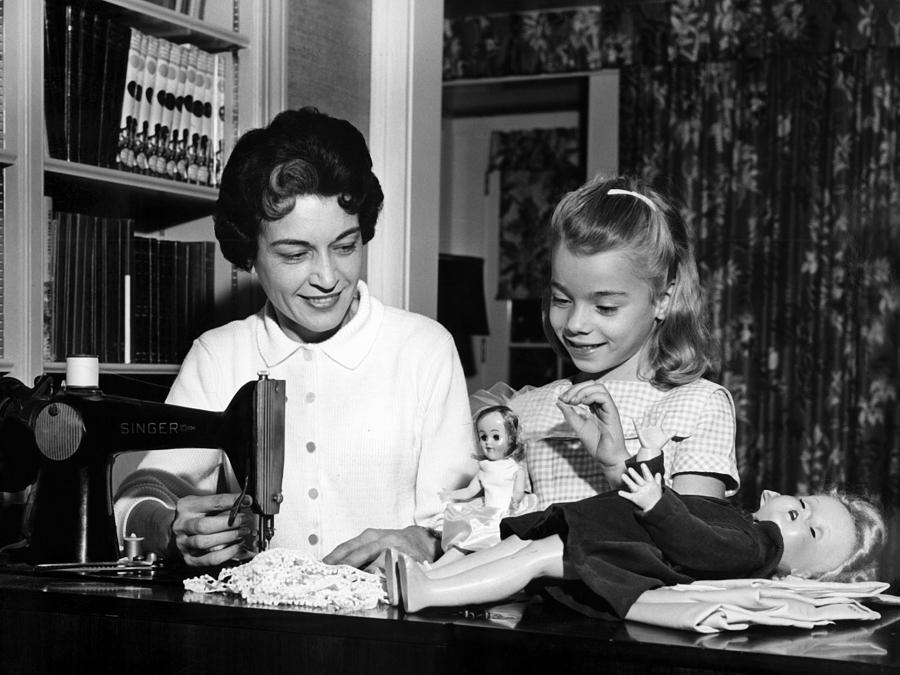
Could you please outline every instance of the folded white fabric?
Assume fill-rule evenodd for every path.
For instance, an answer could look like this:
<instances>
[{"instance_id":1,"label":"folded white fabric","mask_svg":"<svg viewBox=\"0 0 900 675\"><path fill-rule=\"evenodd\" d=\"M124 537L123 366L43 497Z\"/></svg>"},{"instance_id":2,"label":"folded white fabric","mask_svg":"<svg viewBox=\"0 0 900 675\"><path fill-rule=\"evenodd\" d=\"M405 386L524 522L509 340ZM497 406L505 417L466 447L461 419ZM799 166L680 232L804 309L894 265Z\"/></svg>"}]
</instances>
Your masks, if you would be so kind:
<instances>
[{"instance_id":1,"label":"folded white fabric","mask_svg":"<svg viewBox=\"0 0 900 675\"><path fill-rule=\"evenodd\" d=\"M862 599L900 605L900 598L883 594L890 584L879 582L840 583L813 581L796 577L787 577L780 579L737 579L694 582L646 591L629 610L626 619L660 626L705 633L745 629L752 625L774 625L810 628L842 620L874 620L881 617L879 613L861 604Z\"/></svg>"}]
</instances>

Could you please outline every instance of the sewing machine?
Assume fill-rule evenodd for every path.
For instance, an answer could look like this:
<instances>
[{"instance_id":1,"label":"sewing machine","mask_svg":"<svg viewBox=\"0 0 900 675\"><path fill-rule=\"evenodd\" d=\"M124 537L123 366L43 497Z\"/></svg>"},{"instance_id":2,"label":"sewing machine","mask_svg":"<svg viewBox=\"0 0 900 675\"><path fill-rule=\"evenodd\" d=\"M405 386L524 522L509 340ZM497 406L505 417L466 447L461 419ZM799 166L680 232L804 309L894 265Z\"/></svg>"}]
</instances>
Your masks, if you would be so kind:
<instances>
[{"instance_id":1,"label":"sewing machine","mask_svg":"<svg viewBox=\"0 0 900 675\"><path fill-rule=\"evenodd\" d=\"M259 517L258 548L264 550L274 531L274 519L282 500L281 488L284 454L284 382L260 374L259 380L242 385L224 412L213 412L105 394L96 386L66 386L54 394L49 376L39 377L32 389L11 377L0 378L0 490L19 489L13 484L35 481L28 527L30 532L27 562L34 564L116 561L121 555L112 508L111 470L115 456L124 452L177 448L218 448L224 451L245 493L253 497L252 511Z\"/></svg>"}]
</instances>

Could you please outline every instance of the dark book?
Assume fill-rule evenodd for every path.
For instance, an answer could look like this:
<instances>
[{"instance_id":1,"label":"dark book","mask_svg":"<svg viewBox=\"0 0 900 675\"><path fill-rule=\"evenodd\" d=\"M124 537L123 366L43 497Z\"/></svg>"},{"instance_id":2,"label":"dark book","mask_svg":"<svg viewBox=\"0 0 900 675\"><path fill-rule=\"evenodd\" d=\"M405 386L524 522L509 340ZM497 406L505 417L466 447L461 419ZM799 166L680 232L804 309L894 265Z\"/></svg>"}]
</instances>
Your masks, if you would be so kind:
<instances>
[{"instance_id":1,"label":"dark book","mask_svg":"<svg viewBox=\"0 0 900 675\"><path fill-rule=\"evenodd\" d=\"M196 242L184 242L181 247L181 254L178 260L178 267L176 271L176 282L179 299L179 322L180 326L179 333L177 358L179 362L185 357L195 337L196 324L193 312L194 308L194 296L195 292L190 283L191 278L192 258L196 256Z\"/></svg>"},{"instance_id":2,"label":"dark book","mask_svg":"<svg viewBox=\"0 0 900 675\"><path fill-rule=\"evenodd\" d=\"M92 165L98 165L98 148L100 129L99 121L101 104L103 68L106 35L104 18L94 12L85 12L82 24L83 33L81 46L82 56L79 72L80 105L77 157L80 162Z\"/></svg>"},{"instance_id":3,"label":"dark book","mask_svg":"<svg viewBox=\"0 0 900 675\"><path fill-rule=\"evenodd\" d=\"M215 242L205 241L203 249L204 253L203 274L203 293L200 328L200 333L213 327L215 314L215 262L217 246Z\"/></svg>"},{"instance_id":4,"label":"dark book","mask_svg":"<svg viewBox=\"0 0 900 675\"><path fill-rule=\"evenodd\" d=\"M160 272L159 239L150 238L149 255L149 317L148 321L149 329L149 348L148 353L149 363L160 363L159 342L160 327L159 316L160 294L159 290L160 282Z\"/></svg>"},{"instance_id":5,"label":"dark book","mask_svg":"<svg viewBox=\"0 0 900 675\"><path fill-rule=\"evenodd\" d=\"M86 124L96 125L96 119L91 119L91 90L96 89L88 78L97 76L90 73L94 40L93 15L86 7L77 7L75 11L73 44L74 52L72 64L72 100L70 121L71 127L68 132L69 159L79 162L88 162L84 153L89 143L85 142L84 133Z\"/></svg>"},{"instance_id":6,"label":"dark book","mask_svg":"<svg viewBox=\"0 0 900 675\"><path fill-rule=\"evenodd\" d=\"M65 359L69 314L66 299L66 286L72 282L68 274L71 268L72 249L69 238L69 232L72 226L70 213L57 211L56 248L53 297L52 302L54 317L53 348L54 358L58 361Z\"/></svg>"},{"instance_id":7,"label":"dark book","mask_svg":"<svg viewBox=\"0 0 900 675\"><path fill-rule=\"evenodd\" d=\"M150 272L150 238L135 236L132 241L131 276L131 328L130 332L131 354L131 361L135 363L150 363L150 311L151 295Z\"/></svg>"},{"instance_id":8,"label":"dark book","mask_svg":"<svg viewBox=\"0 0 900 675\"><path fill-rule=\"evenodd\" d=\"M110 325L114 308L114 302L113 293L109 283L110 269L116 265L115 258L109 256L109 240L115 237L115 224L112 218L98 218L97 223L95 249L97 258L95 280L97 287L96 333L97 355L101 363L107 363L111 361L110 357L111 347Z\"/></svg>"},{"instance_id":9,"label":"dark book","mask_svg":"<svg viewBox=\"0 0 900 675\"><path fill-rule=\"evenodd\" d=\"M44 66L45 70L44 89L44 109L48 148L51 157L66 159L66 133L64 100L65 96L64 79L66 24L66 7L49 3L45 6L44 29Z\"/></svg>"},{"instance_id":10,"label":"dark book","mask_svg":"<svg viewBox=\"0 0 900 675\"><path fill-rule=\"evenodd\" d=\"M109 18L104 18L101 29L103 48L97 129L97 165L105 167L115 167L118 148L119 127L125 90L130 38L130 29Z\"/></svg>"},{"instance_id":11,"label":"dark book","mask_svg":"<svg viewBox=\"0 0 900 675\"><path fill-rule=\"evenodd\" d=\"M177 252L182 243L171 240L161 239L158 245L158 267L159 271L157 313L158 363L175 363L177 359L176 337L177 325L177 316L176 311L178 300L178 295L176 286Z\"/></svg>"}]
</instances>

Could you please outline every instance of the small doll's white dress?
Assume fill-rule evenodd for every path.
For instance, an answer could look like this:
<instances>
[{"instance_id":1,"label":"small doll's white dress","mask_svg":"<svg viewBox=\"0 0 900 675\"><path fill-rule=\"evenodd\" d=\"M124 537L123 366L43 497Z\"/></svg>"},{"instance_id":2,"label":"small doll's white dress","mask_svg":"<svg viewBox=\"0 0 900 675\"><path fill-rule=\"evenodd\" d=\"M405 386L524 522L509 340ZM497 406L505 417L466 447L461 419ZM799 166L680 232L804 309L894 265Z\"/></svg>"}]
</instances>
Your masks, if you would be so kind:
<instances>
[{"instance_id":1,"label":"small doll's white dress","mask_svg":"<svg viewBox=\"0 0 900 675\"><path fill-rule=\"evenodd\" d=\"M510 504L515 486L516 473L524 467L511 457L497 460L483 459L479 461L479 477L483 490L483 497L477 497L465 502L451 502L445 507L442 542L444 552L454 547L467 551L474 551L489 547L500 541L499 524L502 518L531 512L537 508L537 497L530 493L524 494L518 505L511 511Z\"/></svg>"}]
</instances>

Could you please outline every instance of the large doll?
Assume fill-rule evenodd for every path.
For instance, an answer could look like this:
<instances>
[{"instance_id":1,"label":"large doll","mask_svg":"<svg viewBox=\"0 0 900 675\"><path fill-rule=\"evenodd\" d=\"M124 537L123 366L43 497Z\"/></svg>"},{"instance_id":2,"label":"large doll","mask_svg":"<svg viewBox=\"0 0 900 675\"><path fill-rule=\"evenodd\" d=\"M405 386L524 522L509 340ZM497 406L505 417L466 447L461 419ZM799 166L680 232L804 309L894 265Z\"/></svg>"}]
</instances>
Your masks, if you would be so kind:
<instances>
[{"instance_id":1,"label":"large doll","mask_svg":"<svg viewBox=\"0 0 900 675\"><path fill-rule=\"evenodd\" d=\"M518 418L506 405L493 405L477 411L474 420L480 449L479 470L467 486L456 490L443 490L439 493L442 500L450 501L445 508L442 543L445 553L434 565L439 566L456 559L469 552L485 548L500 542L499 526L501 518L533 511L537 504L536 496L526 492L527 474L521 461L523 448L518 439Z\"/></svg>"},{"instance_id":2,"label":"large doll","mask_svg":"<svg viewBox=\"0 0 900 675\"><path fill-rule=\"evenodd\" d=\"M580 501L555 504L543 511L501 521L502 542L435 570L423 568L406 556L389 551L386 564L388 597L411 612L430 606L449 606L500 601L538 578L550 596L587 616L627 618L628 611L644 591L667 585L689 583L697 579L748 578L791 575L826 581L873 581L887 530L879 510L866 500L834 490L808 496L788 496L764 490L758 511L750 514L719 498L680 494L663 485L663 448L669 437L660 427L638 428L641 449L623 476L624 490L596 495Z\"/></svg>"}]
</instances>

